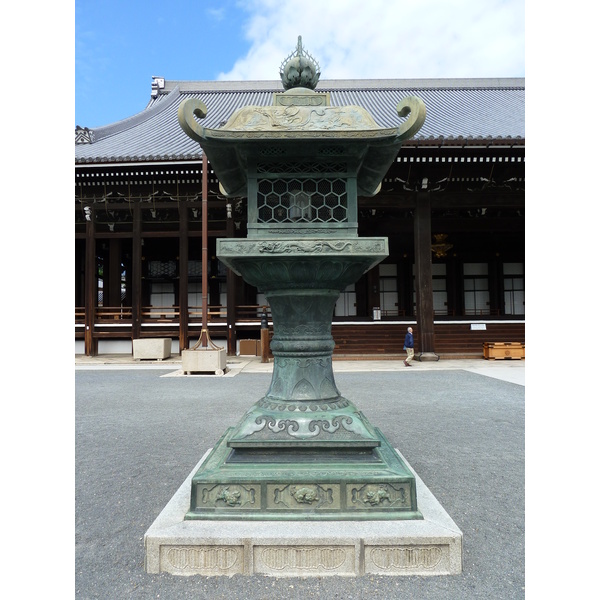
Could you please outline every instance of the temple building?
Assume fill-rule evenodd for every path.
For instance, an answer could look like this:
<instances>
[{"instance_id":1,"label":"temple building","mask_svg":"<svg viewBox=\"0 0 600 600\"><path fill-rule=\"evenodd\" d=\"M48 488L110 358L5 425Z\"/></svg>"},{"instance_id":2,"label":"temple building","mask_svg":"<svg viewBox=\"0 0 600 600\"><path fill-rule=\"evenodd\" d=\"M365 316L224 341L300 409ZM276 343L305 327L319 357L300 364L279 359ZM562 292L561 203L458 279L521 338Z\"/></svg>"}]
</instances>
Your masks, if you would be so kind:
<instances>
[{"instance_id":1,"label":"temple building","mask_svg":"<svg viewBox=\"0 0 600 600\"><path fill-rule=\"evenodd\" d=\"M376 195L358 198L357 228L360 237L385 236L389 242L389 257L341 293L333 315L334 356L369 355L402 356L405 328L414 327L416 356L425 351L441 357L482 357L484 342L525 342L525 80L506 79L321 80L315 91L329 96L330 106L363 106L381 128L397 127L400 121L396 107L406 96L419 96L426 105L426 118L419 132L399 149ZM261 317L270 310L263 295L216 259L216 239L248 236L247 198L226 196L209 164L203 174L201 148L179 127L178 108L188 98L200 99L208 109L202 125L215 130L223 126L237 109L247 106L270 106L282 88L281 81L170 81L153 76L149 103L143 111L119 122L97 128L75 127L75 349L77 354L131 353L133 340L141 338L170 338L174 354L191 346L199 337L202 324L202 275L208 278L208 322L211 339L231 354L246 353L260 337ZM295 200L280 198L290 220L301 218L319 223L318 211L311 212L301 201L314 194L323 196L323 203L344 215L344 190L328 177L326 190L318 176L306 181L299 173ZM207 240L202 237L202 182L207 186ZM209 264L202 268L202 246L208 248ZM263 192L265 197L279 194L275 186ZM265 210L276 210L278 205L265 201ZM294 169L281 158L283 171Z\"/></svg>"}]
</instances>

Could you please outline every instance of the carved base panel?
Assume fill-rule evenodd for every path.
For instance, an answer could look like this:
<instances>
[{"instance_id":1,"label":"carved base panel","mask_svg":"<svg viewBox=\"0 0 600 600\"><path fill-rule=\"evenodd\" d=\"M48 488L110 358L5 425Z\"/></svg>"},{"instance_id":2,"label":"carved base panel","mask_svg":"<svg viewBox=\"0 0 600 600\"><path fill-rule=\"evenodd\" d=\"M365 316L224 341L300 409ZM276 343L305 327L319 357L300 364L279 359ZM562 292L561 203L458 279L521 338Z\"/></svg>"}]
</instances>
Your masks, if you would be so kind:
<instances>
[{"instance_id":1,"label":"carved base panel","mask_svg":"<svg viewBox=\"0 0 600 600\"><path fill-rule=\"evenodd\" d=\"M462 573L462 534L429 490L398 453L400 459L414 477L423 519L368 521L359 519L347 521L281 520L238 521L184 520L189 505L191 480L207 461L208 452L179 489L147 532L145 538L145 568L148 573L168 572L174 575L228 576L261 574L276 577L358 576L372 574L395 576L412 575L430 576ZM298 496L310 504L317 501L305 490ZM288 501L293 493L289 486L286 492Z\"/></svg>"},{"instance_id":2,"label":"carved base panel","mask_svg":"<svg viewBox=\"0 0 600 600\"><path fill-rule=\"evenodd\" d=\"M328 451L321 449L284 448L251 450L245 449L231 449L228 443L234 429L230 428L220 440L192 480L191 503L185 518L189 520L359 520L416 519L423 518L417 507L417 495L414 477L378 429L373 429L382 445L373 449L339 449Z\"/></svg>"}]
</instances>

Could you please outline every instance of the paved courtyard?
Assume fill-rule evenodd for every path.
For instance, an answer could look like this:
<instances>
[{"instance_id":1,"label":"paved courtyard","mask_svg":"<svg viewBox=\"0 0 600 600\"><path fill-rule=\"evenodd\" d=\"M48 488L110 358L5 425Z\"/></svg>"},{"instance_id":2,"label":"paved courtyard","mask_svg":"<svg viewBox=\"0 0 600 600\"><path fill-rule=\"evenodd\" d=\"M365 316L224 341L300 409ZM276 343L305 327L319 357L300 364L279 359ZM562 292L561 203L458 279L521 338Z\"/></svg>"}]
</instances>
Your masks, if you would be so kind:
<instances>
[{"instance_id":1,"label":"paved courtyard","mask_svg":"<svg viewBox=\"0 0 600 600\"><path fill-rule=\"evenodd\" d=\"M154 363L133 363L127 359L83 358L76 361L76 509L75 586L77 599L208 599L246 600L326 598L331 599L519 599L525 597L524 506L524 457L525 369L522 361L446 360L405 368L400 361L333 361L337 385L406 458L463 533L463 574L443 577L401 577L367 576L358 578L278 579L263 577L179 577L166 574L149 575L144 572L144 534L207 449L213 446L227 427L235 424L246 410L268 390L273 365L233 356L226 376L182 376L177 360Z\"/></svg>"}]
</instances>

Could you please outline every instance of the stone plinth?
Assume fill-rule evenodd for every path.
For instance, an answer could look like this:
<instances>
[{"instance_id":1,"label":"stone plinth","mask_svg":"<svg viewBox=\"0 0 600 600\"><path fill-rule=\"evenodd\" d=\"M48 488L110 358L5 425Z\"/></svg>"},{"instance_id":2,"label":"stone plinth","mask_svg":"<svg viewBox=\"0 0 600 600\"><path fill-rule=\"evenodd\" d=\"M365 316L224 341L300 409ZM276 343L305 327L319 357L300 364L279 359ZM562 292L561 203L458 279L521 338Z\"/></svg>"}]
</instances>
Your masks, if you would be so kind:
<instances>
[{"instance_id":1,"label":"stone plinth","mask_svg":"<svg viewBox=\"0 0 600 600\"><path fill-rule=\"evenodd\" d=\"M185 374L196 373L194 372L214 373L217 375L223 375L226 369L226 351L224 348L216 349L209 349L187 350L182 351L182 370Z\"/></svg>"},{"instance_id":2,"label":"stone plinth","mask_svg":"<svg viewBox=\"0 0 600 600\"><path fill-rule=\"evenodd\" d=\"M133 358L136 360L149 359L160 360L171 357L171 346L172 340L169 338L145 338L141 339L133 339Z\"/></svg>"},{"instance_id":3,"label":"stone plinth","mask_svg":"<svg viewBox=\"0 0 600 600\"><path fill-rule=\"evenodd\" d=\"M209 455L208 451L145 534L145 568L148 573L166 572L176 575L228 576L261 574L277 577L361 576L367 574L398 576L413 575L429 576L460 574L462 570L462 533L422 481L398 452L399 457L410 469L416 481L422 520L352 521L195 521L183 520L188 509L192 478Z\"/></svg>"}]
</instances>

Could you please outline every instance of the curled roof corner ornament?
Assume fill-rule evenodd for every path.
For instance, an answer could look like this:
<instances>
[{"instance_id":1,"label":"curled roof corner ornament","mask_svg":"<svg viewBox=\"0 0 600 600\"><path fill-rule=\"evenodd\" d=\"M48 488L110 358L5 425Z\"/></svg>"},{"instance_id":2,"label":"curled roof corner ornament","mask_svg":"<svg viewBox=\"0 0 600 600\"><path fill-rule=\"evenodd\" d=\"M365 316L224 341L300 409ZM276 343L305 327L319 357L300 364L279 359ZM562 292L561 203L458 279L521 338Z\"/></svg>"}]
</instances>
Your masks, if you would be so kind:
<instances>
[{"instance_id":1,"label":"curled roof corner ornament","mask_svg":"<svg viewBox=\"0 0 600 600\"><path fill-rule=\"evenodd\" d=\"M206 105L200 100L196 98L189 98L180 104L177 115L180 126L189 137L198 142L204 141L205 137L205 128L201 126L195 118L204 119L208 112Z\"/></svg>"},{"instance_id":2,"label":"curled roof corner ornament","mask_svg":"<svg viewBox=\"0 0 600 600\"><path fill-rule=\"evenodd\" d=\"M396 109L400 118L408 117L405 121L398 126L397 131L399 140L406 140L412 138L421 129L426 117L426 106L422 99L416 96L408 96L399 102Z\"/></svg>"}]
</instances>

